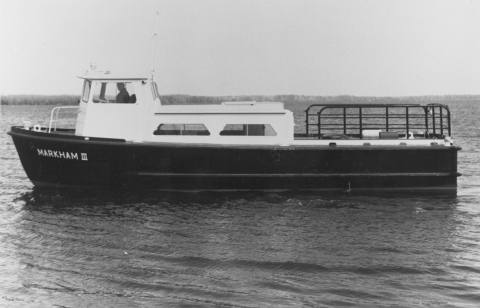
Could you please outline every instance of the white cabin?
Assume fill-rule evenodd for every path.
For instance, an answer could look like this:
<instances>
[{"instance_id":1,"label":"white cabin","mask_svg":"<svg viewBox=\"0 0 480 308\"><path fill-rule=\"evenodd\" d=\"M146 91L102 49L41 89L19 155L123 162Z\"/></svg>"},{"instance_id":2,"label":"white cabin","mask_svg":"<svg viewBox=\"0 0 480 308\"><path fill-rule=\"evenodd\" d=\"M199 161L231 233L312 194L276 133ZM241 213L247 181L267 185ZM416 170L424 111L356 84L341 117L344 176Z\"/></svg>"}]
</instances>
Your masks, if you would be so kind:
<instances>
[{"instance_id":1,"label":"white cabin","mask_svg":"<svg viewBox=\"0 0 480 308\"><path fill-rule=\"evenodd\" d=\"M291 111L284 109L283 103L275 102L258 103L254 102L227 102L217 105L161 105L156 83L147 77L131 78L123 78L110 75L100 74L79 76L84 82L82 94L79 105L75 134L79 136L111 138L118 138L136 142L165 142L188 143L231 144L242 144L289 145L294 141L294 118Z\"/></svg>"}]
</instances>

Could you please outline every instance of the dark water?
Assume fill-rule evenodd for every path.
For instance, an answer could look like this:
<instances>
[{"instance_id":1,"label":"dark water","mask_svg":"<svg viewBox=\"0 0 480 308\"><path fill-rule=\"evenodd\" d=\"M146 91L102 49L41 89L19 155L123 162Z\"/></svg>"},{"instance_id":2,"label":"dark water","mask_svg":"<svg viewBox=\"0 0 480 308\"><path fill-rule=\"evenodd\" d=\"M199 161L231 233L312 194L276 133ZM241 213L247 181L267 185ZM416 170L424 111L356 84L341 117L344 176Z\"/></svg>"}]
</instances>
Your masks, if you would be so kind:
<instances>
[{"instance_id":1,"label":"dark water","mask_svg":"<svg viewBox=\"0 0 480 308\"><path fill-rule=\"evenodd\" d=\"M255 192L220 193L108 192L84 192L36 189L28 180L22 168L10 137L6 133L11 125L18 124L33 111L31 106L3 106L0 131L0 307L397 307L479 307L480 300L480 130L477 124L480 102L451 102L455 142L464 148L459 154L459 187L456 195L433 195L404 193L395 195L357 195L302 192L269 193ZM46 117L49 108L36 111L36 117ZM287 106L301 112L305 106Z\"/></svg>"}]
</instances>

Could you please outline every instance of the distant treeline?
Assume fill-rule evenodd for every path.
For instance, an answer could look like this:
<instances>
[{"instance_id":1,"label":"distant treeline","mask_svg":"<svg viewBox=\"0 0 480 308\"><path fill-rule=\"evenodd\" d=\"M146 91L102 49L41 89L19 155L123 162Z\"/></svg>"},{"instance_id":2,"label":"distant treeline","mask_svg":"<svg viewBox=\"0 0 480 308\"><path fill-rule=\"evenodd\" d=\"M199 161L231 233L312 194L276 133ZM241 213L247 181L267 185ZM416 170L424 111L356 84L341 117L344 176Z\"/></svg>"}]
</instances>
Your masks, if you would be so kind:
<instances>
[{"instance_id":1,"label":"distant treeline","mask_svg":"<svg viewBox=\"0 0 480 308\"><path fill-rule=\"evenodd\" d=\"M161 96L162 104L218 104L227 101L250 101L254 100L258 102L266 101L300 103L331 102L391 102L432 101L456 101L460 100L467 101L477 100L480 101L480 95L436 95L414 96L392 97L378 97L370 96L360 97L347 95L337 96L317 96L295 95L272 95L230 96L201 96L179 95L166 95Z\"/></svg>"},{"instance_id":2,"label":"distant treeline","mask_svg":"<svg viewBox=\"0 0 480 308\"><path fill-rule=\"evenodd\" d=\"M380 97L366 96L360 97L347 95L337 96L317 96L295 95L270 95L232 96L202 96L180 95L164 95L160 97L163 104L167 105L174 104L217 104L227 101L254 101L261 102L265 101L309 103L322 102L320 103L331 102L347 102L351 103L358 102L407 102L417 101L421 102L438 101L469 101L476 100L480 101L480 95L436 95L414 96L392 97ZM80 98L78 95L1 95L1 105L77 105Z\"/></svg>"},{"instance_id":3,"label":"distant treeline","mask_svg":"<svg viewBox=\"0 0 480 308\"><path fill-rule=\"evenodd\" d=\"M1 105L62 105L73 105L78 104L79 96L77 95L1 95Z\"/></svg>"}]
</instances>

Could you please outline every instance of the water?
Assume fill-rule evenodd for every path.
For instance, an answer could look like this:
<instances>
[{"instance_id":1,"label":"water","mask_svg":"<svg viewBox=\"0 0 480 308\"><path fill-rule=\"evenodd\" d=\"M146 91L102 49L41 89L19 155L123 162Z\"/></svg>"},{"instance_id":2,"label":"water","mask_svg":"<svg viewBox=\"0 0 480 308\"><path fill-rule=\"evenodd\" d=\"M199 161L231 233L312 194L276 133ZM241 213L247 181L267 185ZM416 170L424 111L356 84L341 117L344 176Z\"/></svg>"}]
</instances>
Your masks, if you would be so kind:
<instances>
[{"instance_id":1,"label":"water","mask_svg":"<svg viewBox=\"0 0 480 308\"><path fill-rule=\"evenodd\" d=\"M21 124L22 118L28 117L33 108L29 106L2 106L0 140L0 306L9 307L387 307L478 307L480 303L480 130L476 123L480 104L473 102L451 102L455 142L464 148L459 153L459 170L462 174L456 195L432 195L403 193L395 195L357 195L302 192L269 193L255 192L220 193L108 192L85 192L36 189L29 181L22 168L10 136L6 135L10 125ZM35 117L46 118L51 107L38 107ZM287 104L299 116L306 107Z\"/></svg>"}]
</instances>

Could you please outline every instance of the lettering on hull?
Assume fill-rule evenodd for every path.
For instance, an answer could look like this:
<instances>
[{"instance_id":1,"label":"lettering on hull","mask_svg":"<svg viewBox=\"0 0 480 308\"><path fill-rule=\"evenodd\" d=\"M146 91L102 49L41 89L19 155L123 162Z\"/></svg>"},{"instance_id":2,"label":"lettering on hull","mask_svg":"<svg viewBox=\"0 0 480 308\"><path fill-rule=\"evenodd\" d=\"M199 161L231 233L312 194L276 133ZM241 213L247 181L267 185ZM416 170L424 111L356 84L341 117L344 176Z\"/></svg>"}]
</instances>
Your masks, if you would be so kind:
<instances>
[{"instance_id":1,"label":"lettering on hull","mask_svg":"<svg viewBox=\"0 0 480 308\"><path fill-rule=\"evenodd\" d=\"M41 149L37 149L38 154L39 156L56 158L74 160L79 160L79 156L78 153L70 152L56 151ZM80 153L81 160L88 161L87 153Z\"/></svg>"}]
</instances>

